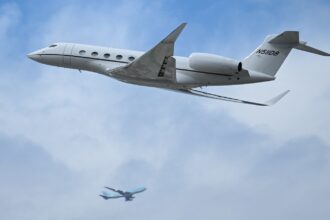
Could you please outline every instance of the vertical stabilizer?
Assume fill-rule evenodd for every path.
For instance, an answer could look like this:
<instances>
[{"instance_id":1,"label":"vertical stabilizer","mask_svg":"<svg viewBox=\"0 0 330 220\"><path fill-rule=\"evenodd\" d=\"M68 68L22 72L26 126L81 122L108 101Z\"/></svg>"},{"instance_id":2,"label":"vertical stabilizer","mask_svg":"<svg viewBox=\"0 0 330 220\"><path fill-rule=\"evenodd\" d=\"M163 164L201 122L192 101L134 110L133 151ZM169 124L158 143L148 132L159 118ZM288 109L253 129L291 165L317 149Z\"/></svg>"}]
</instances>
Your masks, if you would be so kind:
<instances>
[{"instance_id":1,"label":"vertical stabilizer","mask_svg":"<svg viewBox=\"0 0 330 220\"><path fill-rule=\"evenodd\" d=\"M243 64L243 68L249 70L263 73L267 74L271 76L275 76L275 75L293 48L304 51L324 56L330 56L330 54L312 47L308 46L307 47L307 43L299 40L299 31L286 31L278 35L270 35L264 40L263 44L258 47L254 52L244 59Z\"/></svg>"},{"instance_id":2,"label":"vertical stabilizer","mask_svg":"<svg viewBox=\"0 0 330 220\"><path fill-rule=\"evenodd\" d=\"M243 67L248 70L253 70L257 72L265 73L269 75L274 76L277 72L289 54L292 48L299 44L299 32L293 31L286 31L279 35L273 35L267 36L262 45L259 46L254 52L244 59L243 63Z\"/></svg>"}]
</instances>

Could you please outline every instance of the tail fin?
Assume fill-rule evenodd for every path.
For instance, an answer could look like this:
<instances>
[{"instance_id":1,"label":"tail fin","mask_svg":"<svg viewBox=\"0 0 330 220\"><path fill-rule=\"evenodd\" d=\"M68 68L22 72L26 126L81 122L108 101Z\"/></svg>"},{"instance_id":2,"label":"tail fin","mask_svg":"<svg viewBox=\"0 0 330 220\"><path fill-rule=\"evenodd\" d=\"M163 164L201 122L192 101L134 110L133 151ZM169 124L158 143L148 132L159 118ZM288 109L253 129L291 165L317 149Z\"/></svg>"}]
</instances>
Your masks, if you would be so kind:
<instances>
[{"instance_id":1,"label":"tail fin","mask_svg":"<svg viewBox=\"0 0 330 220\"><path fill-rule=\"evenodd\" d=\"M243 69L251 70L267 74L273 76L275 75L293 48L320 55L326 56L330 56L330 54L311 47L306 45L306 42L299 42L299 31L286 31L281 34L277 35L273 35L267 36L262 45L259 46L254 52L244 59L243 64Z\"/></svg>"}]
</instances>

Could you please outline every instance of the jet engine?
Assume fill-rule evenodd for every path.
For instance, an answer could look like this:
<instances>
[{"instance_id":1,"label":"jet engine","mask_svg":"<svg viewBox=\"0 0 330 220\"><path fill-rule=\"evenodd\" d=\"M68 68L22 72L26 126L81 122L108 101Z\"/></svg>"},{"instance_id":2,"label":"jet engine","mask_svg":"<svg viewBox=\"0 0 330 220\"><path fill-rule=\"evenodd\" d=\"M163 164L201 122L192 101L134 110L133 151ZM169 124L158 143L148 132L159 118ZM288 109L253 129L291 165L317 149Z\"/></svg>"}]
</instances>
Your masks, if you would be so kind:
<instances>
[{"instance_id":1,"label":"jet engine","mask_svg":"<svg viewBox=\"0 0 330 220\"><path fill-rule=\"evenodd\" d=\"M238 61L220 56L212 54L202 53L192 53L189 57L189 66L193 69L198 71L205 72L223 74L229 74L231 75L236 73L242 70L242 63Z\"/></svg>"}]
</instances>

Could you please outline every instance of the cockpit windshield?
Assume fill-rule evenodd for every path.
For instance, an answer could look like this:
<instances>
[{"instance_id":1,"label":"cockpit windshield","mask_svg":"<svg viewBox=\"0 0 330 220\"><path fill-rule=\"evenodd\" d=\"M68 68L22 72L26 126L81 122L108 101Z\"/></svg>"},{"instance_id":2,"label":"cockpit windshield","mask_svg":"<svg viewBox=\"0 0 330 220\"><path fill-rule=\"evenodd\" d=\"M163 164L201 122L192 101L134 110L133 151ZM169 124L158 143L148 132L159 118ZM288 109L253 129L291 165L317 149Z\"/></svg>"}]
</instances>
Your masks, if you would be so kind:
<instances>
[{"instance_id":1,"label":"cockpit windshield","mask_svg":"<svg viewBox=\"0 0 330 220\"><path fill-rule=\"evenodd\" d=\"M50 48L58 46L56 45L58 44L53 44L49 46Z\"/></svg>"}]
</instances>

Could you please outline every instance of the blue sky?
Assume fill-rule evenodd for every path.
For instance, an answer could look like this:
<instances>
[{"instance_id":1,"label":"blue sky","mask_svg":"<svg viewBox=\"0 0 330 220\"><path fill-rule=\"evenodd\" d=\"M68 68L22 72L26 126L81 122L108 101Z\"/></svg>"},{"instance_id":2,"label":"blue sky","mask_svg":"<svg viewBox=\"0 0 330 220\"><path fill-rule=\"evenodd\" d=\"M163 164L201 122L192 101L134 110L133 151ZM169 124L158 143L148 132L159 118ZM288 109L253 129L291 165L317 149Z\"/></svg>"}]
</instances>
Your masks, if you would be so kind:
<instances>
[{"instance_id":1,"label":"blue sky","mask_svg":"<svg viewBox=\"0 0 330 220\"><path fill-rule=\"evenodd\" d=\"M188 22L188 26L177 41L175 54L188 56L192 52L209 52L238 59L242 59L261 43L266 35L288 30L301 30L301 39L318 48L330 51L330 5L328 1L277 1L259 0L237 1L49 1L32 0L28 1L0 1L0 63L2 67L0 74L0 213L4 219L226 219L329 219L330 213L330 120L328 116L330 91L329 59L297 51L293 51L280 70L274 82L252 85L206 88L211 92L253 100L264 100L286 89L293 90L284 100L270 108L255 107L198 98L156 89L128 85L96 74L41 65L26 58L26 54L54 42L75 42L146 51L182 22ZM104 185L125 189L142 185L149 189L130 204L120 200L104 201L97 196Z\"/></svg>"}]
</instances>

